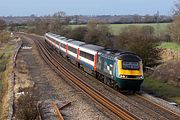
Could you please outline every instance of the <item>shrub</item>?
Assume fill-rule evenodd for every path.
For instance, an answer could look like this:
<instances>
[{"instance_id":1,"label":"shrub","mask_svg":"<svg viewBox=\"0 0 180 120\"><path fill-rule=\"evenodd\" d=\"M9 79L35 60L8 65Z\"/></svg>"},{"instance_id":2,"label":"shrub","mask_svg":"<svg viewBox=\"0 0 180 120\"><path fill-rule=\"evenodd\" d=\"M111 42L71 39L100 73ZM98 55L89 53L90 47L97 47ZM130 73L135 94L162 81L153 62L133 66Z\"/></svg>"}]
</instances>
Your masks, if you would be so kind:
<instances>
[{"instance_id":1,"label":"shrub","mask_svg":"<svg viewBox=\"0 0 180 120\"><path fill-rule=\"evenodd\" d=\"M10 37L10 33L5 31L1 31L3 32L0 32L0 43L6 42Z\"/></svg>"},{"instance_id":2,"label":"shrub","mask_svg":"<svg viewBox=\"0 0 180 120\"><path fill-rule=\"evenodd\" d=\"M33 93L32 89L28 88L18 91L21 92L23 91L25 94L20 96L17 101L17 106L16 115L17 119L24 120L31 120L35 119L37 112L36 107L37 101L37 97L33 96L33 94L31 93Z\"/></svg>"},{"instance_id":3,"label":"shrub","mask_svg":"<svg viewBox=\"0 0 180 120\"><path fill-rule=\"evenodd\" d=\"M122 29L122 32L117 36L114 44L116 49L130 51L137 53L143 60L143 63L146 65L150 66L154 64L160 57L159 56L159 52L160 52L157 48L158 43L153 33L153 31L151 27L141 27L133 26L129 26Z\"/></svg>"},{"instance_id":4,"label":"shrub","mask_svg":"<svg viewBox=\"0 0 180 120\"><path fill-rule=\"evenodd\" d=\"M44 21L39 18L40 19L37 18L34 23L35 27L35 28L31 30L35 30L33 32L37 33L35 34L43 35L47 32L48 32L49 23L46 21Z\"/></svg>"},{"instance_id":5,"label":"shrub","mask_svg":"<svg viewBox=\"0 0 180 120\"><path fill-rule=\"evenodd\" d=\"M78 27L74 29L71 31L71 37L70 38L82 41L84 41L85 34L87 34L87 27Z\"/></svg>"},{"instance_id":6,"label":"shrub","mask_svg":"<svg viewBox=\"0 0 180 120\"><path fill-rule=\"evenodd\" d=\"M4 28L5 30L7 26L5 21L1 19L0 20L0 31L4 30Z\"/></svg>"},{"instance_id":7,"label":"shrub","mask_svg":"<svg viewBox=\"0 0 180 120\"><path fill-rule=\"evenodd\" d=\"M105 47L111 48L112 46L112 34L111 34L109 26L105 24L99 23L99 24L95 21L90 21L87 26L87 31L84 37L84 40L86 43L95 44Z\"/></svg>"}]
</instances>

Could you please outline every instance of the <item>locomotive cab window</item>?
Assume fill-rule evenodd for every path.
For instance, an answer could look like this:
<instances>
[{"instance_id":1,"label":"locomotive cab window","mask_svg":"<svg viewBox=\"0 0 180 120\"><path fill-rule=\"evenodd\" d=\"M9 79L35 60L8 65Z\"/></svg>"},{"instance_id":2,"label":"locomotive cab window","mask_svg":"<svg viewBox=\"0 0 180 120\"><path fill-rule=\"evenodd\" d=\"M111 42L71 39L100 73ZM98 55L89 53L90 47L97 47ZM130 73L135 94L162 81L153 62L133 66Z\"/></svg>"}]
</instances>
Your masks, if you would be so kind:
<instances>
[{"instance_id":1,"label":"locomotive cab window","mask_svg":"<svg viewBox=\"0 0 180 120\"><path fill-rule=\"evenodd\" d=\"M131 62L123 61L122 64L122 68L125 69L131 70L129 69L133 70L137 70L141 67L139 67L139 62Z\"/></svg>"}]
</instances>

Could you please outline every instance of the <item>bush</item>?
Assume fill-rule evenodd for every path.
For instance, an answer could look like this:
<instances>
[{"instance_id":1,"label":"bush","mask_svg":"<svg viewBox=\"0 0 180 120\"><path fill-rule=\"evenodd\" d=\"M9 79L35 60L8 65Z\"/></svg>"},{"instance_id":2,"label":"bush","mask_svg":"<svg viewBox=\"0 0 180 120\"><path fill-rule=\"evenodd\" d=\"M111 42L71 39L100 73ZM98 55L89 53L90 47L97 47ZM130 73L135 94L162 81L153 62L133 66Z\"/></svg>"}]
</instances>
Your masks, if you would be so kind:
<instances>
[{"instance_id":1,"label":"bush","mask_svg":"<svg viewBox=\"0 0 180 120\"><path fill-rule=\"evenodd\" d=\"M99 24L97 28L98 32L98 39L99 39L97 44L104 47L108 48L112 48L113 45L112 40L113 35L112 34L110 31L110 29L108 25L103 24Z\"/></svg>"},{"instance_id":2,"label":"bush","mask_svg":"<svg viewBox=\"0 0 180 120\"><path fill-rule=\"evenodd\" d=\"M112 46L112 39L113 35L111 34L109 26L105 24L99 23L99 24L95 21L90 21L87 26L87 31L84 37L84 41L87 43L99 45L104 47L108 47L111 48Z\"/></svg>"},{"instance_id":3,"label":"bush","mask_svg":"<svg viewBox=\"0 0 180 120\"><path fill-rule=\"evenodd\" d=\"M156 67L154 72L152 76L152 77L157 79L158 80L166 82L175 86L180 87L180 80L179 82L178 77L180 77L180 61L171 61L173 60L170 61L160 65L157 67Z\"/></svg>"},{"instance_id":4,"label":"bush","mask_svg":"<svg viewBox=\"0 0 180 120\"><path fill-rule=\"evenodd\" d=\"M10 33L5 31L1 31L3 32L0 32L0 43L7 42L7 41L10 37Z\"/></svg>"},{"instance_id":5,"label":"bush","mask_svg":"<svg viewBox=\"0 0 180 120\"><path fill-rule=\"evenodd\" d=\"M71 27L67 26L68 25L63 25L60 30L60 33L57 34L61 34L59 35L69 38L71 38L71 31L72 31Z\"/></svg>"},{"instance_id":6,"label":"bush","mask_svg":"<svg viewBox=\"0 0 180 120\"><path fill-rule=\"evenodd\" d=\"M154 64L160 57L159 56L159 52L161 52L157 49L158 43L154 35L153 28L149 27L141 27L133 26L129 26L122 29L122 31L116 38L114 45L115 48L124 51L124 50L129 51L131 51L137 53L143 60L144 65L146 65L150 66Z\"/></svg>"},{"instance_id":7,"label":"bush","mask_svg":"<svg viewBox=\"0 0 180 120\"><path fill-rule=\"evenodd\" d=\"M98 37L97 22L95 21L90 21L87 25L87 32L84 37L84 41L87 43L91 44L95 44L98 43L99 40Z\"/></svg>"},{"instance_id":8,"label":"bush","mask_svg":"<svg viewBox=\"0 0 180 120\"><path fill-rule=\"evenodd\" d=\"M1 19L0 20L0 31L4 30L4 28L5 30L7 26L5 21Z\"/></svg>"},{"instance_id":9,"label":"bush","mask_svg":"<svg viewBox=\"0 0 180 120\"><path fill-rule=\"evenodd\" d=\"M20 96L17 101L17 106L16 115L17 119L24 120L31 120L35 119L35 118L37 114L36 106L37 102L37 97L33 96L33 94L31 93L33 93L32 89L28 88L27 88L23 90L18 91L21 92L23 91L25 94Z\"/></svg>"},{"instance_id":10,"label":"bush","mask_svg":"<svg viewBox=\"0 0 180 120\"><path fill-rule=\"evenodd\" d=\"M39 18L38 20L38 17L35 21L34 26L35 24L35 28L31 29L34 30L35 33L41 35L43 35L50 30L49 29L48 26L49 28L49 23L46 21L44 21Z\"/></svg>"},{"instance_id":11,"label":"bush","mask_svg":"<svg viewBox=\"0 0 180 120\"><path fill-rule=\"evenodd\" d=\"M71 37L70 38L82 41L84 41L85 34L87 34L87 27L78 27L74 29L71 31Z\"/></svg>"}]
</instances>

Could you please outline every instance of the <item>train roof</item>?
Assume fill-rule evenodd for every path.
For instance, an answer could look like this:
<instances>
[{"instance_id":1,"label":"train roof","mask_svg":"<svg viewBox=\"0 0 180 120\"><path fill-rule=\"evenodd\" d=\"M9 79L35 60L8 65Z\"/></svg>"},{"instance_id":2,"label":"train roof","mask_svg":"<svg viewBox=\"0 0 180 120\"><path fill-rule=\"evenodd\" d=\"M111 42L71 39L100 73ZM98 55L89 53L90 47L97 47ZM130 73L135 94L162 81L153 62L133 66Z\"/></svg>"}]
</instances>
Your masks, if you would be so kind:
<instances>
[{"instance_id":1,"label":"train roof","mask_svg":"<svg viewBox=\"0 0 180 120\"><path fill-rule=\"evenodd\" d=\"M51 35L54 36L56 35L56 34L49 32L45 34Z\"/></svg>"},{"instance_id":2,"label":"train roof","mask_svg":"<svg viewBox=\"0 0 180 120\"><path fill-rule=\"evenodd\" d=\"M83 48L84 48L92 50L97 51L104 49L104 47L99 46L91 44L85 44L80 47Z\"/></svg>"},{"instance_id":3,"label":"train roof","mask_svg":"<svg viewBox=\"0 0 180 120\"><path fill-rule=\"evenodd\" d=\"M65 37L60 36L56 38L59 38L57 39L63 40L67 40L67 38Z\"/></svg>"},{"instance_id":4,"label":"train roof","mask_svg":"<svg viewBox=\"0 0 180 120\"><path fill-rule=\"evenodd\" d=\"M127 55L130 55L135 57L140 60L141 58L136 54L132 52L126 51L113 50L109 49L103 49L105 50L100 50L99 53L101 56L109 59L114 59L116 57L119 59Z\"/></svg>"},{"instance_id":5,"label":"train roof","mask_svg":"<svg viewBox=\"0 0 180 120\"><path fill-rule=\"evenodd\" d=\"M98 54L102 56L103 57L113 60L114 60L115 57L119 56L119 55L121 52L117 50L105 49L101 49L103 50L100 50Z\"/></svg>"},{"instance_id":6,"label":"train roof","mask_svg":"<svg viewBox=\"0 0 180 120\"><path fill-rule=\"evenodd\" d=\"M73 41L67 42L70 44L77 45L75 46L80 46L86 44L85 42L75 40Z\"/></svg>"},{"instance_id":7,"label":"train roof","mask_svg":"<svg viewBox=\"0 0 180 120\"><path fill-rule=\"evenodd\" d=\"M83 42L74 40L73 41L69 41L68 43L68 47L69 46L76 48L76 49L80 47L79 46L86 44L87 43Z\"/></svg>"}]
</instances>

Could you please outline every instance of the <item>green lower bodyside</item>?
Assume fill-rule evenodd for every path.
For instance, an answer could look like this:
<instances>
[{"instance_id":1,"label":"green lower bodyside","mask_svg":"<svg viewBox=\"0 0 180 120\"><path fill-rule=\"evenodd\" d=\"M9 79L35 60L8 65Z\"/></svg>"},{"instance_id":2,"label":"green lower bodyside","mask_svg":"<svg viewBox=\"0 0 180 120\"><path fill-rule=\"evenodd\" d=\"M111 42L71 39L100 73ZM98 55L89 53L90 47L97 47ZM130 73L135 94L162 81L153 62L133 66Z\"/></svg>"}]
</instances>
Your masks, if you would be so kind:
<instances>
[{"instance_id":1,"label":"green lower bodyside","mask_svg":"<svg viewBox=\"0 0 180 120\"><path fill-rule=\"evenodd\" d=\"M117 79L117 81L118 85L121 90L126 90L139 91L140 89L140 87L143 81L143 79L139 80L127 79L119 79L121 78Z\"/></svg>"}]
</instances>

